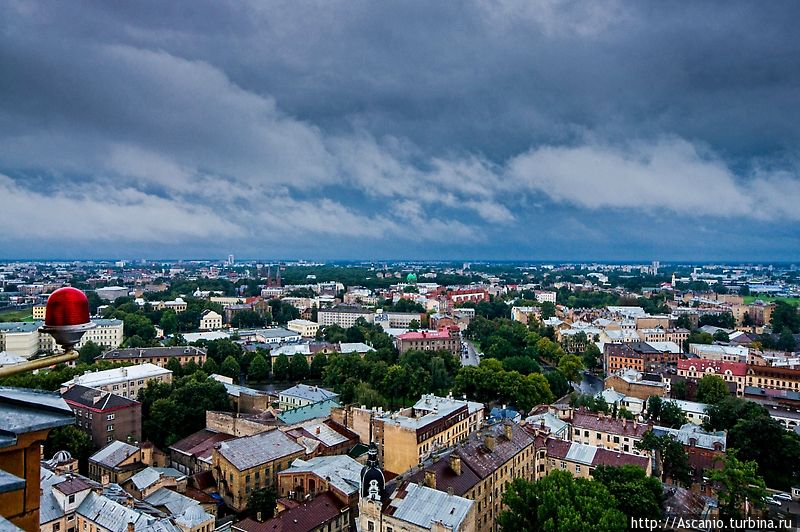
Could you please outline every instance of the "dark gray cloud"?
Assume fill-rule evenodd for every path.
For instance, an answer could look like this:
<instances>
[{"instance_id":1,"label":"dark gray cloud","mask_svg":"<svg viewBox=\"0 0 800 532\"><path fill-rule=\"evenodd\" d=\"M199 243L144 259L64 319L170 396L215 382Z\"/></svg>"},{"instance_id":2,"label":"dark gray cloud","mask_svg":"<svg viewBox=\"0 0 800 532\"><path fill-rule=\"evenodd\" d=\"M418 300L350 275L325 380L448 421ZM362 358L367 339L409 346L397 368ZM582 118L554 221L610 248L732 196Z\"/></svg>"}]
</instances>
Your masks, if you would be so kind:
<instances>
[{"instance_id":1,"label":"dark gray cloud","mask_svg":"<svg viewBox=\"0 0 800 532\"><path fill-rule=\"evenodd\" d=\"M796 258L800 193L800 41L795 35L800 6L791 2L648 3L495 0L454 3L400 2L202 2L71 3L3 2L0 23L0 207L4 221L0 247L1 256L213 256L233 252L258 256L370 257L647 258ZM69 211L72 227L61 222Z\"/></svg>"}]
</instances>

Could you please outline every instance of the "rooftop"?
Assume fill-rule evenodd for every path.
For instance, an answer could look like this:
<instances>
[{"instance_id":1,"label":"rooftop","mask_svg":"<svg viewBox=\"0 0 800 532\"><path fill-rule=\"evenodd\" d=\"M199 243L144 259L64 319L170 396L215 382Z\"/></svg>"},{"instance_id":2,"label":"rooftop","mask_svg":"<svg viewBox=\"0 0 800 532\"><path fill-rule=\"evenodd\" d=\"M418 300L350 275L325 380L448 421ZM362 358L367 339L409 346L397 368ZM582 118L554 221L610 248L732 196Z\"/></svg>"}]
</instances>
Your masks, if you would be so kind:
<instances>
[{"instance_id":1,"label":"rooftop","mask_svg":"<svg viewBox=\"0 0 800 532\"><path fill-rule=\"evenodd\" d=\"M317 418L324 418L330 416L331 409L341 405L334 399L322 401L291 409L284 410L277 415L278 419L285 424L290 425Z\"/></svg>"},{"instance_id":2,"label":"rooftop","mask_svg":"<svg viewBox=\"0 0 800 532\"><path fill-rule=\"evenodd\" d=\"M279 393L279 397L293 397L308 401L319 402L337 398L338 394L323 388L316 386L311 386L304 384L298 384Z\"/></svg>"},{"instance_id":3,"label":"rooftop","mask_svg":"<svg viewBox=\"0 0 800 532\"><path fill-rule=\"evenodd\" d=\"M180 346L176 347L160 347L138 348L110 349L97 357L98 360L133 360L141 358L145 358L162 357L167 358L183 356L197 356L206 355L206 350L201 348L189 346Z\"/></svg>"},{"instance_id":4,"label":"rooftop","mask_svg":"<svg viewBox=\"0 0 800 532\"><path fill-rule=\"evenodd\" d=\"M69 404L87 407L97 411L115 410L140 404L137 401L123 397L119 395L80 385L75 385L62 394L62 398Z\"/></svg>"},{"instance_id":5,"label":"rooftop","mask_svg":"<svg viewBox=\"0 0 800 532\"><path fill-rule=\"evenodd\" d=\"M680 442L685 445L689 445L693 438L697 447L713 450L718 445L723 453L726 449L726 434L724 431L714 432L706 432L699 426L692 423L686 423L678 429L658 426L653 427L653 431L655 435L660 436L667 434L671 435Z\"/></svg>"},{"instance_id":6,"label":"rooftop","mask_svg":"<svg viewBox=\"0 0 800 532\"><path fill-rule=\"evenodd\" d=\"M74 424L75 420L74 414L68 405L57 393L8 387L0 387L0 448L15 445L20 435L41 430Z\"/></svg>"},{"instance_id":7,"label":"rooftop","mask_svg":"<svg viewBox=\"0 0 800 532\"><path fill-rule=\"evenodd\" d=\"M231 530L249 532L305 532L318 529L324 524L339 516L345 506L329 493L323 492L312 499L281 513L269 520L261 522L248 518L233 525Z\"/></svg>"},{"instance_id":8,"label":"rooftop","mask_svg":"<svg viewBox=\"0 0 800 532\"><path fill-rule=\"evenodd\" d=\"M89 371L68 381L62 383L62 386L83 385L89 387L96 387L118 382L155 377L159 376L172 375L171 371L150 363L143 364L111 369L102 371Z\"/></svg>"},{"instance_id":9,"label":"rooftop","mask_svg":"<svg viewBox=\"0 0 800 532\"><path fill-rule=\"evenodd\" d=\"M304 447L295 442L279 430L272 430L266 432L246 437L238 438L222 442L217 447L219 454L227 460L235 467L241 471L255 467L295 453L304 452Z\"/></svg>"},{"instance_id":10,"label":"rooftop","mask_svg":"<svg viewBox=\"0 0 800 532\"><path fill-rule=\"evenodd\" d=\"M415 484L410 483L396 491L386 510L387 513L400 520L408 522L427 529L433 528L433 523L440 523L446 527L457 530L468 514L475 502L462 497Z\"/></svg>"},{"instance_id":11,"label":"rooftop","mask_svg":"<svg viewBox=\"0 0 800 532\"><path fill-rule=\"evenodd\" d=\"M360 485L360 473L363 465L349 456L339 455L332 456L320 456L306 460L297 458L292 464L290 468L280 473L288 475L294 473L309 472L327 480L334 487L344 494L348 496L358 493Z\"/></svg>"},{"instance_id":12,"label":"rooftop","mask_svg":"<svg viewBox=\"0 0 800 532\"><path fill-rule=\"evenodd\" d=\"M132 455L139 452L139 448L121 441L115 440L110 443L92 455L89 460L107 467L113 468Z\"/></svg>"}]
</instances>

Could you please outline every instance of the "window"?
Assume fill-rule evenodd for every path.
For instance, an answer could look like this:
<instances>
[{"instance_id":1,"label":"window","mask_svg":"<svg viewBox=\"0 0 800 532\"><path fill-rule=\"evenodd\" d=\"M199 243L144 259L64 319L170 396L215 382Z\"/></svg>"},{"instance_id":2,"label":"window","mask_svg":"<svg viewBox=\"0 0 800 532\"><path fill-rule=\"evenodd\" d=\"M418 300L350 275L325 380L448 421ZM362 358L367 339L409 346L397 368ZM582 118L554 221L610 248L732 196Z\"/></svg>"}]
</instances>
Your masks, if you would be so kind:
<instances>
[{"instance_id":1,"label":"window","mask_svg":"<svg viewBox=\"0 0 800 532\"><path fill-rule=\"evenodd\" d=\"M107 424L107 432L112 432L114 430L114 426L113 424L109 424L108 426Z\"/></svg>"},{"instance_id":2,"label":"window","mask_svg":"<svg viewBox=\"0 0 800 532\"><path fill-rule=\"evenodd\" d=\"M115 414L112 413L107 415L107 420L110 420L108 421L115 419Z\"/></svg>"},{"instance_id":3,"label":"window","mask_svg":"<svg viewBox=\"0 0 800 532\"><path fill-rule=\"evenodd\" d=\"M111 442L113 438L113 437L109 435L108 437L107 435L107 442Z\"/></svg>"},{"instance_id":4,"label":"window","mask_svg":"<svg viewBox=\"0 0 800 532\"><path fill-rule=\"evenodd\" d=\"M580 465L576 465L575 468L576 473L580 473L581 471L581 467Z\"/></svg>"},{"instance_id":5,"label":"window","mask_svg":"<svg viewBox=\"0 0 800 532\"><path fill-rule=\"evenodd\" d=\"M375 525L373 521L368 521L368 525L367 530L370 532L374 532L375 528Z\"/></svg>"},{"instance_id":6,"label":"window","mask_svg":"<svg viewBox=\"0 0 800 532\"><path fill-rule=\"evenodd\" d=\"M73 503L75 502L75 495L73 494L68 496L68 503L72 504Z\"/></svg>"},{"instance_id":7,"label":"window","mask_svg":"<svg viewBox=\"0 0 800 532\"><path fill-rule=\"evenodd\" d=\"M562 461L560 463L560 467L562 470L566 470L567 466L566 462Z\"/></svg>"}]
</instances>

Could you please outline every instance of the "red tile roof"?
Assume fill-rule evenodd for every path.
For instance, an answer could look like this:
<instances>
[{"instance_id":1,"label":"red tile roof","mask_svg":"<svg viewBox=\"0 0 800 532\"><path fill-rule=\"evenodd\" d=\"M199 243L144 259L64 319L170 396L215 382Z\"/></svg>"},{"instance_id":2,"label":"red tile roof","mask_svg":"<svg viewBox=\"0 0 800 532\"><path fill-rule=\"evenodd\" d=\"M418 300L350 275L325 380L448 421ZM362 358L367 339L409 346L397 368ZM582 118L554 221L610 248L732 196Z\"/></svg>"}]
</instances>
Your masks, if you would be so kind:
<instances>
[{"instance_id":1,"label":"red tile roof","mask_svg":"<svg viewBox=\"0 0 800 532\"><path fill-rule=\"evenodd\" d=\"M192 434L170 446L170 449L175 450L188 455L203 458L207 458L211 456L215 444L234 438L230 435L211 431L207 429L202 429Z\"/></svg>"},{"instance_id":2,"label":"red tile roof","mask_svg":"<svg viewBox=\"0 0 800 532\"><path fill-rule=\"evenodd\" d=\"M344 505L328 492L324 492L294 508L282 512L272 519L262 522L248 518L234 525L232 530L248 532L307 532L318 528L336 518L341 512Z\"/></svg>"},{"instance_id":3,"label":"red tile roof","mask_svg":"<svg viewBox=\"0 0 800 532\"><path fill-rule=\"evenodd\" d=\"M739 376L745 376L747 369L747 364L742 362L728 362L713 360L693 358L694 359L684 359L678 361L678 370L690 370L691 366L695 368L694 371L705 372L709 368L713 369L718 374L722 374L730 371L732 375Z\"/></svg>"},{"instance_id":4,"label":"red tile roof","mask_svg":"<svg viewBox=\"0 0 800 532\"><path fill-rule=\"evenodd\" d=\"M437 339L449 339L451 336L450 330L444 328L437 331L428 331L410 332L399 335L397 339L404 340L414 340Z\"/></svg>"}]
</instances>

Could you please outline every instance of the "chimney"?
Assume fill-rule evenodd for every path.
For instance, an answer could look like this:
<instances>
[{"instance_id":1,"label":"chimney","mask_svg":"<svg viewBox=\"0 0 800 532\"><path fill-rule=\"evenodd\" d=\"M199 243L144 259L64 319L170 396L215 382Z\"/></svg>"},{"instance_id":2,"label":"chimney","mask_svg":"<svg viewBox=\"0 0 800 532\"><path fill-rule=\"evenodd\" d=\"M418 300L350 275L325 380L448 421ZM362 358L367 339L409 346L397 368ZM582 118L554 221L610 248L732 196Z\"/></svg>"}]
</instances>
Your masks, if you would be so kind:
<instances>
[{"instance_id":1,"label":"chimney","mask_svg":"<svg viewBox=\"0 0 800 532\"><path fill-rule=\"evenodd\" d=\"M504 434L507 440L511 441L513 438L513 434L512 427L511 423L505 423L504 426Z\"/></svg>"},{"instance_id":2,"label":"chimney","mask_svg":"<svg viewBox=\"0 0 800 532\"><path fill-rule=\"evenodd\" d=\"M262 512L258 511L256 515L256 519L258 522L262 522Z\"/></svg>"},{"instance_id":3,"label":"chimney","mask_svg":"<svg viewBox=\"0 0 800 532\"><path fill-rule=\"evenodd\" d=\"M493 434L487 434L485 437L485 445L490 452L494 451L495 442L495 438Z\"/></svg>"},{"instance_id":4,"label":"chimney","mask_svg":"<svg viewBox=\"0 0 800 532\"><path fill-rule=\"evenodd\" d=\"M461 476L461 458L455 453L451 453L449 457L449 465L451 469L457 476Z\"/></svg>"},{"instance_id":5,"label":"chimney","mask_svg":"<svg viewBox=\"0 0 800 532\"><path fill-rule=\"evenodd\" d=\"M316 427L316 432L315 430L316 435L319 435L320 433L320 427L318 427L320 426Z\"/></svg>"},{"instance_id":6,"label":"chimney","mask_svg":"<svg viewBox=\"0 0 800 532\"><path fill-rule=\"evenodd\" d=\"M126 506L129 508L133 509L135 504L134 499L132 496L128 496L126 499Z\"/></svg>"},{"instance_id":7,"label":"chimney","mask_svg":"<svg viewBox=\"0 0 800 532\"><path fill-rule=\"evenodd\" d=\"M432 470L425 470L425 485L432 489L436 489L436 473Z\"/></svg>"},{"instance_id":8,"label":"chimney","mask_svg":"<svg viewBox=\"0 0 800 532\"><path fill-rule=\"evenodd\" d=\"M127 532L135 532L134 522L128 522L127 525Z\"/></svg>"},{"instance_id":9,"label":"chimney","mask_svg":"<svg viewBox=\"0 0 800 532\"><path fill-rule=\"evenodd\" d=\"M627 418L624 418L623 416L622 421L623 429L626 429L627 427Z\"/></svg>"}]
</instances>

